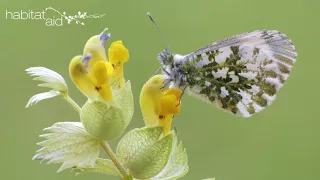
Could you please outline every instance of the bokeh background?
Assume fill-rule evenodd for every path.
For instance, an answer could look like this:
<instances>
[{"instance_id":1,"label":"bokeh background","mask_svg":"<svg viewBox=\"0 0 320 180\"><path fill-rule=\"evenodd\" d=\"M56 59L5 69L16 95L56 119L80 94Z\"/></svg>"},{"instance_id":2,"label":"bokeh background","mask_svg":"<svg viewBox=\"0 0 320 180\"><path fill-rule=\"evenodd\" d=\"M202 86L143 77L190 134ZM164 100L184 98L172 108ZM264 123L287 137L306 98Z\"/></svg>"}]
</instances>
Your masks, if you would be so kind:
<instances>
[{"instance_id":1,"label":"bokeh background","mask_svg":"<svg viewBox=\"0 0 320 180\"><path fill-rule=\"evenodd\" d=\"M93 1L74 1L56 0L52 1L32 0L0 0L0 6L0 39L1 77L0 164L0 179L7 180L89 180L118 179L111 176L100 174L85 174L77 177L72 173L67 171L57 174L56 172L60 165L45 165L31 159L39 147L35 144L41 140L38 136L43 133L42 129L60 121L79 121L79 116L69 105L59 98L43 101L31 108L24 109L29 97L47 89L39 88L23 70L31 66L43 66L54 70L62 74L68 83L71 95L77 103L82 104L87 100L73 84L68 75L68 66L72 57L81 53L85 42L93 35L99 33L107 26L113 35L107 46L113 41L122 39L130 51L130 60L125 65L125 76L132 81L135 102L135 115L126 131L144 126L138 100L142 84L160 67L156 59L157 53L167 46L147 17L146 12L150 11L176 53L186 54L215 41L236 34L257 29L277 29L287 34L296 46L298 58L290 77L282 89L273 105L249 119L240 118L221 111L192 97L184 96L181 115L176 116L173 123L179 132L180 138L188 152L190 171L183 179L198 179L214 177L218 180L320 180L320 131L319 104L320 100L319 81L319 38L319 11L320 1L312 0L233 0L192 1L180 0L170 0L154 1L150 0L130 1L113 1L109 0ZM5 20L5 10L12 11L29 10L40 11L50 6L70 14L80 12L107 14L103 19L87 19L84 26L73 24L60 27L46 27L42 20ZM118 139L110 142L115 149Z\"/></svg>"}]
</instances>

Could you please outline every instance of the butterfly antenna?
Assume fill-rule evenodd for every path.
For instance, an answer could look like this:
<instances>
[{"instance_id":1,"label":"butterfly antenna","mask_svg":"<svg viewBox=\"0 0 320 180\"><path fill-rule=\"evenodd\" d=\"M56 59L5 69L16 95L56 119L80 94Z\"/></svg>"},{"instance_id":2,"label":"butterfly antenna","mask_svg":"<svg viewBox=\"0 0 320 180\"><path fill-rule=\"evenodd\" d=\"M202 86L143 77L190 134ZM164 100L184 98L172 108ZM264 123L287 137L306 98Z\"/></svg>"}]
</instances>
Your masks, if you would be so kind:
<instances>
[{"instance_id":1,"label":"butterfly antenna","mask_svg":"<svg viewBox=\"0 0 320 180\"><path fill-rule=\"evenodd\" d=\"M151 12L147 12L147 15L156 28L157 30L165 41L167 45L169 50L171 51L171 47L168 41L164 35L160 30L157 25L155 21L152 17L150 13Z\"/></svg>"}]
</instances>

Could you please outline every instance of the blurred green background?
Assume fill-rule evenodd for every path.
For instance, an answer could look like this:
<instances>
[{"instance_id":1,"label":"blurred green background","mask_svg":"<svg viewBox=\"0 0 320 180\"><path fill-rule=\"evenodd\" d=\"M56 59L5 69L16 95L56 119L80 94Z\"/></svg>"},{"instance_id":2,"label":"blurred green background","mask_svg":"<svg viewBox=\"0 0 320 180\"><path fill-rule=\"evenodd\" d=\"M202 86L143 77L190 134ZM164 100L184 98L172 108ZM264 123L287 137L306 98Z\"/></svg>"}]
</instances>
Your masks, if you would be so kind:
<instances>
[{"instance_id":1,"label":"blurred green background","mask_svg":"<svg viewBox=\"0 0 320 180\"><path fill-rule=\"evenodd\" d=\"M156 59L157 53L167 46L147 17L146 12L150 11L171 44L173 50L177 53L186 54L212 42L239 33L259 29L277 29L287 34L295 44L298 54L298 60L287 83L282 89L273 105L249 119L240 118L221 111L192 97L187 96L183 97L182 113L174 118L174 123L188 152L190 171L183 179L198 179L216 176L216 180L316 180L320 179L320 123L318 115L320 98L319 71L320 61L318 56L320 37L319 11L320 1L312 0L275 0L261 1L257 0L209 1L164 0L160 1L143 0L137 1L73 1L57 0L53 1L29 0L0 0L1 37L1 72L1 112L0 139L1 145L0 180L21 180L25 179L36 180L101 180L117 178L101 174L86 174L75 177L73 173L67 171L57 174L56 172L60 165L45 165L31 159L39 147L35 144L41 140L38 136L43 133L42 129L60 121L79 121L79 116L69 105L59 98L44 101L31 108L24 108L29 98L34 94L47 90L40 87L23 71L30 66L43 66L59 72L68 82L72 98L81 105L87 100L73 84L68 75L68 66L72 57L81 53L84 45L88 38L101 32L107 26L112 34L112 39L108 41L107 46L113 41L122 39L130 51L130 60L125 66L125 76L132 82L135 99L135 116L126 130L144 126L138 102L140 90L144 82L155 72L159 65ZM50 6L73 15L79 11L91 13L107 14L103 19L87 19L84 26L73 24L60 27L46 27L43 20L5 20L5 10L13 11L27 10L40 11ZM111 147L115 148L118 140L114 140Z\"/></svg>"}]
</instances>

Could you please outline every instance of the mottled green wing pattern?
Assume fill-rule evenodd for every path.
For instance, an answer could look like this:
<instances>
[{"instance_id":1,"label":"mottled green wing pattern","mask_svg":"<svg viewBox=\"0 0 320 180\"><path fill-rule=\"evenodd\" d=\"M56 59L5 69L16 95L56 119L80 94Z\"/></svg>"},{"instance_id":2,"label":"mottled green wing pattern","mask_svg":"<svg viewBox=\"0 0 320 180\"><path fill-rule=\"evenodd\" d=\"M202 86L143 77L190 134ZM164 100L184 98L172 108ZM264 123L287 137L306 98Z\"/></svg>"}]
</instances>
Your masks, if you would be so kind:
<instances>
[{"instance_id":1,"label":"mottled green wing pattern","mask_svg":"<svg viewBox=\"0 0 320 180\"><path fill-rule=\"evenodd\" d=\"M288 37L276 30L260 30L241 34L211 44L193 53L188 55L183 59L184 63L183 70L187 75L187 79L189 86L189 91L207 102L214 103L218 106L228 111L245 117L249 117L253 114L262 110L274 101L279 90L287 79L291 70L293 64L296 60L297 54L294 46Z\"/></svg>"}]
</instances>

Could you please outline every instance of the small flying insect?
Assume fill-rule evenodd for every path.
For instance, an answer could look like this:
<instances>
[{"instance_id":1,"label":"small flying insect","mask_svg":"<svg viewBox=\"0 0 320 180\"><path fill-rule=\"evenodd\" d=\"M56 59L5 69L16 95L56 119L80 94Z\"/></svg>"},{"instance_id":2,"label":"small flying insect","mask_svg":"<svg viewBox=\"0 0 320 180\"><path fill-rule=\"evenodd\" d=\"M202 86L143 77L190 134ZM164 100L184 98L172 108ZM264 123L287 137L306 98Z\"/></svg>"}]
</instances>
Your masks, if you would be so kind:
<instances>
[{"instance_id":1,"label":"small flying insect","mask_svg":"<svg viewBox=\"0 0 320 180\"><path fill-rule=\"evenodd\" d=\"M169 85L169 88L177 88L187 91L205 101L232 113L245 117L249 117L262 110L274 101L279 90L288 78L293 65L296 60L297 56L294 45L286 35L276 30L254 30L256 31L246 32L217 41L193 52L186 55L175 54L171 52L170 46L158 54L158 60L160 61L162 72L165 78L165 85ZM147 14L161 35L166 39L157 26L150 13Z\"/></svg>"}]
</instances>

